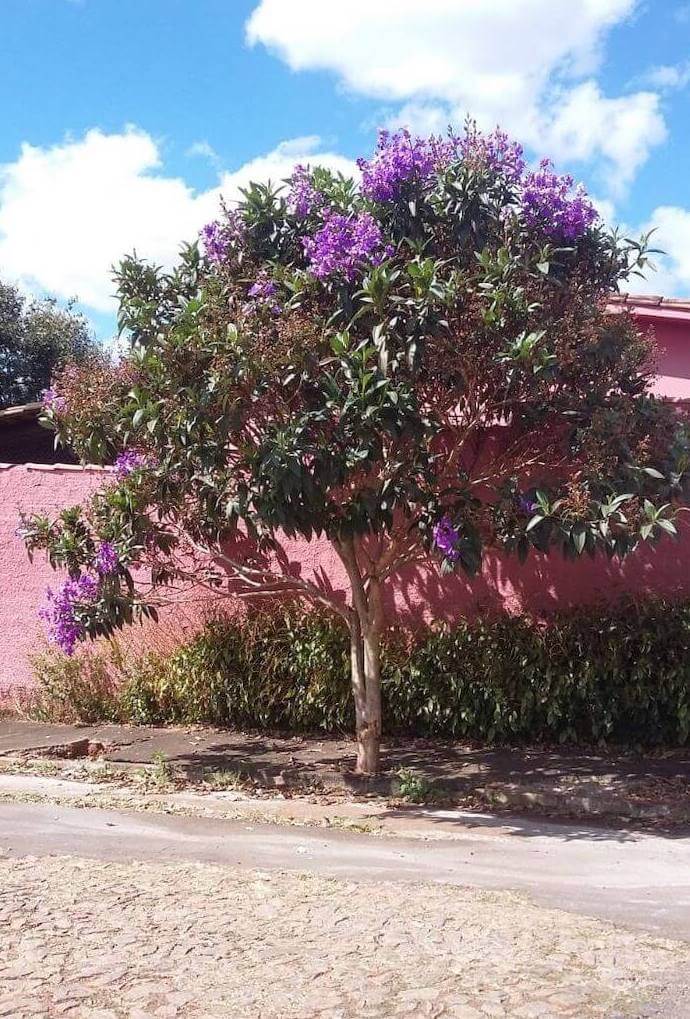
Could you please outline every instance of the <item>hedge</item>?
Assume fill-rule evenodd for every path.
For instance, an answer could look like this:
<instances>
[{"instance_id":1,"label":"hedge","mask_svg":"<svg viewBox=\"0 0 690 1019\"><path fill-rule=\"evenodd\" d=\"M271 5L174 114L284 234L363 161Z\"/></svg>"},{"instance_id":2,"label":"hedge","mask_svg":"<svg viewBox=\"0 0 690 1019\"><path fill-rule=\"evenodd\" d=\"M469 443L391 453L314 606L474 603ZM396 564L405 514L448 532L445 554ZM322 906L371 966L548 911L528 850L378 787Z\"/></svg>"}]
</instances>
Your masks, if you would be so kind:
<instances>
[{"instance_id":1,"label":"hedge","mask_svg":"<svg viewBox=\"0 0 690 1019\"><path fill-rule=\"evenodd\" d=\"M560 615L545 624L508 616L462 622L450 629L427 630L411 636L392 630L384 641L382 666L384 725L388 734L498 742L558 742L677 746L688 743L690 731L690 602L645 601ZM35 661L38 689L29 713L44 718L217 725L276 731L351 731L354 723L350 691L347 635L337 619L322 614L286 610L254 613L248 618L214 618L193 640L167 657L149 655L130 662L116 649L91 651L71 660L50 651Z\"/></svg>"}]
</instances>

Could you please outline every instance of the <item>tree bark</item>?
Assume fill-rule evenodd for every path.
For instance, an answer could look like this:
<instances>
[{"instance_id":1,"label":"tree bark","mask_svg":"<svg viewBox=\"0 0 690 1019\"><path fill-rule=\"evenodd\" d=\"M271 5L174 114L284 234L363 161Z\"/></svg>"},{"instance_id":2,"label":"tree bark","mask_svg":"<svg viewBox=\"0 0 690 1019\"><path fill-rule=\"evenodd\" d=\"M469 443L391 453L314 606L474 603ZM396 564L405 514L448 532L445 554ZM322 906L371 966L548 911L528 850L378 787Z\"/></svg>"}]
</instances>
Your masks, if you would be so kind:
<instances>
[{"instance_id":1,"label":"tree bark","mask_svg":"<svg viewBox=\"0 0 690 1019\"><path fill-rule=\"evenodd\" d=\"M371 625L364 636L364 651L367 725L363 733L358 735L358 759L357 770L365 774L374 775L380 771L380 745L382 729L381 689L380 672L380 632Z\"/></svg>"},{"instance_id":2,"label":"tree bark","mask_svg":"<svg viewBox=\"0 0 690 1019\"><path fill-rule=\"evenodd\" d=\"M380 678L380 635L371 626L363 636L359 618L355 616L350 625L351 651L351 677L355 711L357 750L356 773L368 775L376 775L380 768L380 742L382 727Z\"/></svg>"},{"instance_id":3,"label":"tree bark","mask_svg":"<svg viewBox=\"0 0 690 1019\"><path fill-rule=\"evenodd\" d=\"M367 705L364 654L364 647L359 619L354 612L349 623L350 630L351 668L351 681L355 710L356 735L358 747L356 771L360 772L366 759L361 750L367 727Z\"/></svg>"},{"instance_id":4,"label":"tree bark","mask_svg":"<svg viewBox=\"0 0 690 1019\"><path fill-rule=\"evenodd\" d=\"M380 745L382 726L380 662L380 642L383 619L380 583L377 578L368 577L366 585L362 579L354 542L350 541L339 546L339 553L349 576L352 593L352 608L349 620L351 647L351 678L355 708L357 751L356 772L365 775L376 775L380 769Z\"/></svg>"}]
</instances>

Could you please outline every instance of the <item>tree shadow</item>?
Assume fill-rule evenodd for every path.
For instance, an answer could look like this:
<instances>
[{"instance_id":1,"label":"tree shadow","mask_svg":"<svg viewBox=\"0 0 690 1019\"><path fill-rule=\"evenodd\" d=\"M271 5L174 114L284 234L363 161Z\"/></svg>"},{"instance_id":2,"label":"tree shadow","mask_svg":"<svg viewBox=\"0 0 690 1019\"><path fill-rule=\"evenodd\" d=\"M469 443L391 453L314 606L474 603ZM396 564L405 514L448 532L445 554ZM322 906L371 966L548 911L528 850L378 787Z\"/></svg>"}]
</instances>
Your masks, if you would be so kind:
<instances>
[{"instance_id":1,"label":"tree shadow","mask_svg":"<svg viewBox=\"0 0 690 1019\"><path fill-rule=\"evenodd\" d=\"M198 777L213 771L231 771L265 785L296 790L310 787L346 791L354 795L378 794L390 796L399 772L406 771L418 776L431 793L440 793L451 802L483 802L485 789L504 789L555 795L556 808L533 806L471 809L405 805L391 806L376 817L399 819L423 819L448 832L499 828L506 834L528 838L549 836L562 840L628 841L648 832L675 839L689 836L690 825L671 825L658 822L588 818L584 820L562 818L561 802L567 810L568 797L559 798L563 790L577 797L608 797L607 813L611 813L611 797L625 797L649 784L671 784L682 797L690 785L690 752L681 752L665 758L644 758L631 753L586 753L570 748L490 748L416 740L387 741L382 748L382 775L370 780L354 774L354 742L340 736L249 733L228 730L184 732L179 730L153 729L138 742L108 755L111 761L143 762L150 760L152 749L163 753L168 763Z\"/></svg>"},{"instance_id":2,"label":"tree shadow","mask_svg":"<svg viewBox=\"0 0 690 1019\"><path fill-rule=\"evenodd\" d=\"M420 622L438 621L450 624L462 617L472 617L481 614L524 613L539 617L548 617L558 612L596 603L613 603L625 597L650 595L672 597L690 595L690 527L685 523L679 529L679 540L666 540L654 547L642 546L623 561L601 557L593 561L587 557L569 562L556 553L546 556L533 550L526 562L492 552L486 555L481 573L472 578L459 572L442 576L434 566L405 568L384 594L387 618L404 626L419 626Z\"/></svg>"},{"instance_id":3,"label":"tree shadow","mask_svg":"<svg viewBox=\"0 0 690 1019\"><path fill-rule=\"evenodd\" d=\"M594 818L585 820L566 816L541 814L537 811L529 811L519 815L513 812L486 813L480 810L445 810L441 808L417 806L390 807L377 815L378 819L415 820L433 824L440 832L457 835L463 832L499 831L501 835L522 838L552 838L560 842L585 841L627 843L638 841L641 836L650 834L650 827L626 821L614 827L610 818L598 820ZM674 827L654 829L652 834L678 839L690 837L690 825L682 829Z\"/></svg>"}]
</instances>

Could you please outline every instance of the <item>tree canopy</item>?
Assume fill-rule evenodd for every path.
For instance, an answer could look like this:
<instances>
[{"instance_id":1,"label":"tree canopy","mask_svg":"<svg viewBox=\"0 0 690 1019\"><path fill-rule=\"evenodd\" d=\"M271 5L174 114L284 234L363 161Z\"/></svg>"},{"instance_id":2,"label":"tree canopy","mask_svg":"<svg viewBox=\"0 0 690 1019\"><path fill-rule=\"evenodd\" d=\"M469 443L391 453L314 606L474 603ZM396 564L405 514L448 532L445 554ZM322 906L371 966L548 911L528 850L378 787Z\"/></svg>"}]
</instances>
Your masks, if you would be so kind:
<instances>
[{"instance_id":1,"label":"tree canopy","mask_svg":"<svg viewBox=\"0 0 690 1019\"><path fill-rule=\"evenodd\" d=\"M360 771L376 771L381 727L378 652L386 588L405 565L436 562L442 571L478 572L487 547L508 553L624 556L642 542L674 532L688 467L688 428L674 407L650 394L655 349L627 314L608 310L608 296L648 263L647 242L625 239L604 227L584 190L546 161L529 169L519 146L499 131L485 136L469 123L462 135L424 139L384 132L356 182L321 168L297 167L285 185L251 184L240 203L203 229L200 244L186 247L173 273L129 257L119 267L120 326L130 345L119 365L58 373L46 420L85 459L117 463L116 481L57 520L35 518L25 524L29 548L47 548L53 565L68 568L70 579L47 609L48 622L67 651L82 637L102 635L150 613L172 585L203 585L240 596L294 596L330 605L350 628ZM280 535L328 538L343 563L351 587L345 599L280 556ZM147 566L147 586L135 581L133 566Z\"/></svg>"},{"instance_id":2,"label":"tree canopy","mask_svg":"<svg viewBox=\"0 0 690 1019\"><path fill-rule=\"evenodd\" d=\"M52 374L67 362L83 363L87 359L98 356L100 350L85 318L70 306L62 308L52 299L28 301L15 286L0 281L0 408L39 400L43 391L49 387Z\"/></svg>"}]
</instances>

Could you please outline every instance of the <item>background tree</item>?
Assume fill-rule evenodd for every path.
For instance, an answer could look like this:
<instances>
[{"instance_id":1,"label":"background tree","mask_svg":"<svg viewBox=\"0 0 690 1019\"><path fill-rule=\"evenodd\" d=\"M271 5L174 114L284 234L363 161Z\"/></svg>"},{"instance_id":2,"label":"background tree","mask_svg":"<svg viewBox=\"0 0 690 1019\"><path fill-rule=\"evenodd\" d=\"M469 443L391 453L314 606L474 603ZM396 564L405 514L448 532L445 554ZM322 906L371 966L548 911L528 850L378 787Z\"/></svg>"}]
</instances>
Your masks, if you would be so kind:
<instances>
[{"instance_id":1,"label":"background tree","mask_svg":"<svg viewBox=\"0 0 690 1019\"><path fill-rule=\"evenodd\" d=\"M287 189L254 184L239 205L202 231L203 253L189 246L172 275L132 258L119 268L120 326L131 347L115 369L59 375L47 419L84 458L117 461L117 481L54 521L38 517L25 523L28 549L47 548L52 564L68 569L70 578L45 610L54 637L69 652L77 640L109 633L139 616L152 615L174 585L203 586L236 596L295 597L331 607L349 627L359 772L377 772L381 729L379 646L385 622L384 595L402 568L435 560L443 571L477 572L487 547L518 553L624 556L641 542L673 532L688 463L688 430L671 406L649 394L654 351L627 315L607 313L607 296L647 262L646 247L605 231L585 193L545 161L534 171L525 166L521 149L499 131L485 137L469 124L463 136L423 140L383 133L373 159L360 162L361 184L319 169L296 168ZM309 578L280 551L281 536L327 537L341 561L350 586L346 598L331 590L328 578ZM147 567L147 585L134 583L133 566Z\"/></svg>"},{"instance_id":2,"label":"background tree","mask_svg":"<svg viewBox=\"0 0 690 1019\"><path fill-rule=\"evenodd\" d=\"M68 361L80 363L99 355L100 349L93 336L86 318L74 311L71 305L63 309L52 299L28 302L15 286L0 281L0 408L39 400L43 391L48 388L54 371Z\"/></svg>"}]
</instances>

